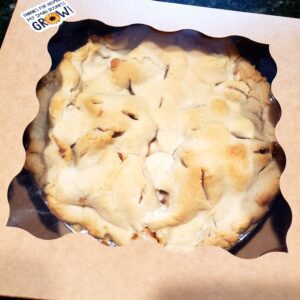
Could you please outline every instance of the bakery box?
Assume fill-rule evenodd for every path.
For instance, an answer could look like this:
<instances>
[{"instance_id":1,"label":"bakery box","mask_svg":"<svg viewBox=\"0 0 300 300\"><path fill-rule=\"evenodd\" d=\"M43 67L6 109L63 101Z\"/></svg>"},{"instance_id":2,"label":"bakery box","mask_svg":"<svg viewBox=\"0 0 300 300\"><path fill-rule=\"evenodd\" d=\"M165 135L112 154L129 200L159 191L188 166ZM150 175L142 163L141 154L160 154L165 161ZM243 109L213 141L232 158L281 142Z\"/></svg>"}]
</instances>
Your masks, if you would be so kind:
<instances>
[{"instance_id":1,"label":"bakery box","mask_svg":"<svg viewBox=\"0 0 300 300\"><path fill-rule=\"evenodd\" d=\"M300 22L295 19L162 3L147 0L89 1L70 0L30 1L19 0L0 52L1 149L0 162L0 267L0 295L35 298L171 299L222 298L296 298L299 293L299 212L297 171L300 165L297 153L300 143L297 133L300 126L297 116L299 87L300 57L297 48L300 41Z\"/></svg>"}]
</instances>

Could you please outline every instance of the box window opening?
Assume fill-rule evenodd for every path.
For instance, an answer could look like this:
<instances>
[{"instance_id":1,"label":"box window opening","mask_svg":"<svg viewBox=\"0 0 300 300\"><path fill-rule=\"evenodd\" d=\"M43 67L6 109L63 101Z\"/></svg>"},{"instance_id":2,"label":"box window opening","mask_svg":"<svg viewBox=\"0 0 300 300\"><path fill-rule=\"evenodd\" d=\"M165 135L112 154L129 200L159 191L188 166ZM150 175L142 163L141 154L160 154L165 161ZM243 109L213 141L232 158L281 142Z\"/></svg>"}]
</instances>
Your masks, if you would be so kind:
<instances>
[{"instance_id":1,"label":"box window opening","mask_svg":"<svg viewBox=\"0 0 300 300\"><path fill-rule=\"evenodd\" d=\"M97 204L93 199L99 194L92 195L90 182L81 184L87 189L70 187L69 194L62 201L63 205L75 205L77 210L102 211L101 220L105 223L109 219L111 230L106 231L101 226L85 228L83 224L77 224L73 216L60 218L47 197L65 193L51 189L55 182L47 182L49 188L40 188L34 178L37 174L24 168L12 181L8 193L10 208L9 226L21 228L42 239L55 239L74 231L91 232L104 245L115 246L131 239L145 238L177 248L173 235L184 246L186 232L197 243L213 244L224 248L240 258L254 258L273 251L287 252L286 235L291 223L292 215L290 207L280 192L273 196L267 179L262 179L266 188L272 196L260 200L255 204L247 203L238 196L239 206L230 199L225 201L227 185L224 177L234 174L228 187L237 190L242 185L248 192L256 182L257 189L261 190L255 176L262 176L272 161L276 161L283 172L285 164L284 152L276 141L270 143L265 121L275 127L280 118L281 111L275 95L269 92L270 108L266 117L263 109L257 108L263 91L255 91L255 82L259 85L266 77L266 83L271 85L277 71L276 63L271 56L268 45L258 43L241 36L232 36L222 39L209 37L191 30L183 30L173 33L160 32L146 25L135 25L117 28L109 26L93 19L78 22L64 22L49 42L48 49L52 62L50 73L54 74L68 54L72 57L74 75L82 72L79 85L70 86L69 97L73 97L62 113L81 116L76 102L85 90L91 93L89 87L96 82L91 77L94 73L101 78L99 82L105 91L95 87L96 92L85 103L85 108L95 121L93 132L85 132L86 136L75 137L84 128L75 129L76 118L67 130L72 131L75 138L63 139L58 136L61 129L54 128L55 116L47 117L44 121L46 126L45 145L56 145L59 155L57 159L63 161L66 167L88 164L87 156L97 164L96 153L108 155L119 171L112 178L122 189L125 181L132 191L131 196L137 198L134 208L138 214L144 214L144 228L134 224L130 239L125 229L123 235L116 232L127 222L130 214L127 209L113 208L121 214L119 221L109 213L110 207L103 207L105 201ZM228 216L236 210L237 215L249 210L254 221L248 220L244 226L239 216L232 224ZM25 131L23 140L24 148L29 151L32 144L31 123ZM145 105L136 103L151 94L157 103L156 108L149 108L153 103ZM81 59L85 51L77 52L88 43L90 51L101 52L100 56L94 55ZM63 170L57 176L68 185L74 178ZM143 158L143 173L136 166L134 178L128 164L137 165L141 162L136 157ZM237 225L240 229L222 239L218 228L229 232ZM244 173L261 166L251 181ZM147 147L140 146L136 141L148 134ZM220 147L214 147L213 134L220 137ZM191 199L182 210L181 196ZM48 80L50 76L42 78L37 87L37 91ZM139 190L127 180L129 176L141 186ZM171 182L181 182L181 186L173 190ZM99 72L100 66L108 75L102 78ZM263 208L267 200L268 209L259 212L259 204ZM192 188L186 192L191 183L199 188L192 192ZM230 70L230 63L238 65L236 71ZM74 203L70 197L75 193L79 200ZM250 63L261 75L246 67ZM58 85L70 80L62 76ZM195 68L195 76L190 76L190 68ZM110 85L113 81L112 93L106 88ZM236 72L247 78L245 83ZM186 77L179 77L184 68ZM110 139L109 146L104 143L104 139ZM227 212L222 220L222 209ZM241 171L242 166L248 166L247 170ZM255 190L248 194L256 197ZM128 205L134 204L129 196ZM137 220L137 216L133 212L132 219ZM49 211L48 204L52 207L53 214ZM109 80L105 86L101 80ZM176 97L178 105L172 105ZM204 143L198 143L196 139L202 139ZM223 176L214 170L222 170ZM230 161L229 165L224 163L224 159ZM222 160L217 155L226 155ZM151 117L145 116L151 110ZM243 108L238 102L244 101ZM117 190L110 192L120 195ZM187 77L194 81L193 86ZM250 181L246 188L245 180ZM241 204L248 208L240 209ZM199 65L196 69L192 62ZM46 163L43 157L40 163ZM110 201L119 201L112 197ZM117 115L113 122L112 115ZM139 176L146 176L140 181ZM82 123L84 127L89 120ZM63 218L70 219L64 223Z\"/></svg>"}]
</instances>

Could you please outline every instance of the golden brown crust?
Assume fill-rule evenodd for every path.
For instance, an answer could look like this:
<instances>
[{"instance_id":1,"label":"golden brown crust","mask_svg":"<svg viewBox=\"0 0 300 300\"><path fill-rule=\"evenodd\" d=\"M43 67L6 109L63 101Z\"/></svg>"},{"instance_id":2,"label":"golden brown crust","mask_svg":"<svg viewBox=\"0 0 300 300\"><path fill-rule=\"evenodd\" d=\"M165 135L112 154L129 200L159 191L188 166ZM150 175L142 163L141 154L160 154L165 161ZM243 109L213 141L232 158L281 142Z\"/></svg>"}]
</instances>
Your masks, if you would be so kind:
<instances>
[{"instance_id":1,"label":"golden brown crust","mask_svg":"<svg viewBox=\"0 0 300 300\"><path fill-rule=\"evenodd\" d=\"M239 55L228 39L213 40L199 35L190 36L183 33L162 34L150 28L144 37L141 27L137 26L107 37L92 37L85 46L74 52L67 52L57 69L46 76L39 86L40 113L31 126L30 136L31 142L27 151L26 168L34 173L36 180L44 189L49 207L54 214L66 222L80 225L95 236L107 240L108 237L118 244L127 244L131 239L142 238L155 239L173 251L189 251L201 243L227 248L237 242L240 234L263 215L279 188L280 167L272 155L275 140L274 129L270 115L269 85L254 67Z\"/></svg>"}]
</instances>

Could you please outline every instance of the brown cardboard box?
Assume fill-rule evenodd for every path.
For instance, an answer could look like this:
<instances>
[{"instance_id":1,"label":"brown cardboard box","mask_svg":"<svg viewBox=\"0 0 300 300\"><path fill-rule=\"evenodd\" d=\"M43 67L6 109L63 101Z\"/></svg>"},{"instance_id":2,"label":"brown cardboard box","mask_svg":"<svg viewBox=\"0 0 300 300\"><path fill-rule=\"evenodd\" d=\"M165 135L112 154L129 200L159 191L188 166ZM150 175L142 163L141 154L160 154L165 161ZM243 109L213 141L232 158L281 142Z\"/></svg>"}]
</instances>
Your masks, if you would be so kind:
<instances>
[{"instance_id":1,"label":"brown cardboard box","mask_svg":"<svg viewBox=\"0 0 300 300\"><path fill-rule=\"evenodd\" d=\"M6 226L9 216L9 206L7 198L8 185L24 165L25 154L22 142L24 130L37 114L38 106L35 91L37 82L49 70L51 63L47 48L49 40L56 32L57 28L50 28L42 32L36 32L20 17L20 13L42 3L38 0L19 0L2 48L0 58L0 100L1 104L0 117L0 150L0 294L4 295L43 298L69 299L73 298L130 299L199 299L209 297L213 299L246 299L250 298L297 299L300 292L298 285L300 278L300 241L298 233L300 228L300 205L297 199L300 180L297 171L300 167L297 151L300 145L300 137L297 135L300 125L297 113L300 109L298 102L300 65L300 55L297 48L300 43L300 21L293 19L242 13L153 2L148 0L89 1L69 0L68 2L76 13L68 21L75 21L87 19L96 19L113 26L123 26L136 23L146 24L163 31L173 31L183 29L193 29L213 37L221 37L233 35L244 36L254 41L270 45L270 52L277 65L277 74L272 85L272 92L281 104L282 116L276 128L277 138L286 155L287 163L284 173L281 178L281 190L292 211L293 220L287 236L288 253L272 252L255 259L242 259L234 256L225 250L214 247L199 247L195 252L187 254L176 254L165 250L162 246L146 241L136 241L127 246L109 249L90 236L79 234L69 234L61 238L52 240L42 240L21 229ZM256 240L257 245L261 243L261 234Z\"/></svg>"}]
</instances>

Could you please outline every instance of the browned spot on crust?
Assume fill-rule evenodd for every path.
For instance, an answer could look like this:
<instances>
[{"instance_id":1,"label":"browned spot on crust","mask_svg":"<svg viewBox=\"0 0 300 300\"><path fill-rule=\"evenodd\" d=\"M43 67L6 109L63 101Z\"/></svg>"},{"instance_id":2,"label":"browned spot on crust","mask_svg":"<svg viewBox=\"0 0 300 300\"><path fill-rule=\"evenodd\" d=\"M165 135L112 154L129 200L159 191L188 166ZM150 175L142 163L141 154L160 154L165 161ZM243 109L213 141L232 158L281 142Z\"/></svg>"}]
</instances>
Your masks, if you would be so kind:
<instances>
[{"instance_id":1,"label":"browned spot on crust","mask_svg":"<svg viewBox=\"0 0 300 300\"><path fill-rule=\"evenodd\" d=\"M134 233L131 238L133 240L137 240L139 237L140 236L136 233Z\"/></svg>"},{"instance_id":2,"label":"browned spot on crust","mask_svg":"<svg viewBox=\"0 0 300 300\"><path fill-rule=\"evenodd\" d=\"M201 169L201 184L206 198L209 202L208 192L206 187L205 176L205 170L203 169Z\"/></svg>"},{"instance_id":3,"label":"browned spot on crust","mask_svg":"<svg viewBox=\"0 0 300 300\"><path fill-rule=\"evenodd\" d=\"M247 98L247 94L242 90L236 87L232 86L228 86L228 88L238 92L246 96Z\"/></svg>"},{"instance_id":4,"label":"browned spot on crust","mask_svg":"<svg viewBox=\"0 0 300 300\"><path fill-rule=\"evenodd\" d=\"M106 246L110 246L110 245L108 241L103 239L102 241L101 239L101 244L105 245Z\"/></svg>"},{"instance_id":5,"label":"browned spot on crust","mask_svg":"<svg viewBox=\"0 0 300 300\"><path fill-rule=\"evenodd\" d=\"M259 150L255 151L254 152L254 153L259 154L266 154L270 153L270 149L268 148L260 148Z\"/></svg>"},{"instance_id":6,"label":"browned spot on crust","mask_svg":"<svg viewBox=\"0 0 300 300\"><path fill-rule=\"evenodd\" d=\"M161 200L160 203L164 205L168 205L169 203L167 198L165 198Z\"/></svg>"},{"instance_id":7,"label":"browned spot on crust","mask_svg":"<svg viewBox=\"0 0 300 300\"><path fill-rule=\"evenodd\" d=\"M66 149L59 147L59 152L62 158L65 158L66 156Z\"/></svg>"},{"instance_id":8,"label":"browned spot on crust","mask_svg":"<svg viewBox=\"0 0 300 300\"><path fill-rule=\"evenodd\" d=\"M118 155L121 161L124 161L125 158L123 154L119 152L118 151Z\"/></svg>"},{"instance_id":9,"label":"browned spot on crust","mask_svg":"<svg viewBox=\"0 0 300 300\"><path fill-rule=\"evenodd\" d=\"M184 159L181 158L180 161L182 165L186 168L188 168L188 166L185 162Z\"/></svg>"},{"instance_id":10,"label":"browned spot on crust","mask_svg":"<svg viewBox=\"0 0 300 300\"><path fill-rule=\"evenodd\" d=\"M94 98L90 98L91 103L96 104L100 104L103 102L101 100Z\"/></svg>"},{"instance_id":11,"label":"browned spot on crust","mask_svg":"<svg viewBox=\"0 0 300 300\"><path fill-rule=\"evenodd\" d=\"M131 95L135 95L135 94L132 87L132 81L133 80L129 79L128 86L128 90L130 94Z\"/></svg>"},{"instance_id":12,"label":"browned spot on crust","mask_svg":"<svg viewBox=\"0 0 300 300\"><path fill-rule=\"evenodd\" d=\"M148 157L151 153L151 145L156 142L157 138L158 130L157 130L154 137L149 141L148 145L148 149L146 157Z\"/></svg>"},{"instance_id":13,"label":"browned spot on crust","mask_svg":"<svg viewBox=\"0 0 300 300\"><path fill-rule=\"evenodd\" d=\"M87 110L91 113L97 116L100 116L102 114L102 110L100 106L98 105L102 103L99 99L93 98L89 98L85 103Z\"/></svg>"},{"instance_id":14,"label":"browned spot on crust","mask_svg":"<svg viewBox=\"0 0 300 300\"><path fill-rule=\"evenodd\" d=\"M237 145L232 145L227 148L228 154L231 156L242 159L246 159L247 151L244 145L242 144L235 144Z\"/></svg>"},{"instance_id":15,"label":"browned spot on crust","mask_svg":"<svg viewBox=\"0 0 300 300\"><path fill-rule=\"evenodd\" d=\"M112 136L112 138L116 138L122 136L124 133L124 131L115 131Z\"/></svg>"},{"instance_id":16,"label":"browned spot on crust","mask_svg":"<svg viewBox=\"0 0 300 300\"><path fill-rule=\"evenodd\" d=\"M218 115L223 116L227 114L229 110L228 106L223 100L219 99L212 100L211 107L214 113Z\"/></svg>"},{"instance_id":17,"label":"browned spot on crust","mask_svg":"<svg viewBox=\"0 0 300 300\"><path fill-rule=\"evenodd\" d=\"M139 203L140 205L143 199L144 192L145 188L145 185L141 191L140 197L139 199Z\"/></svg>"},{"instance_id":18,"label":"browned spot on crust","mask_svg":"<svg viewBox=\"0 0 300 300\"><path fill-rule=\"evenodd\" d=\"M97 127L96 130L98 130L102 132L107 132L108 130L109 129L104 129L100 127Z\"/></svg>"},{"instance_id":19,"label":"browned spot on crust","mask_svg":"<svg viewBox=\"0 0 300 300\"><path fill-rule=\"evenodd\" d=\"M53 136L53 139L56 144L58 148L59 153L62 158L67 161L71 160L72 156L72 151L70 145L67 144L61 141L57 138Z\"/></svg>"},{"instance_id":20,"label":"browned spot on crust","mask_svg":"<svg viewBox=\"0 0 300 300\"><path fill-rule=\"evenodd\" d=\"M164 79L166 79L168 75L170 66L168 65L167 65L165 70Z\"/></svg>"},{"instance_id":21,"label":"browned spot on crust","mask_svg":"<svg viewBox=\"0 0 300 300\"><path fill-rule=\"evenodd\" d=\"M102 244L108 246L110 246L110 242L114 241L113 240L112 236L108 233L106 233L101 241Z\"/></svg>"},{"instance_id":22,"label":"browned spot on crust","mask_svg":"<svg viewBox=\"0 0 300 300\"><path fill-rule=\"evenodd\" d=\"M80 198L79 201L80 204L85 204L87 200L87 198L88 197L84 196Z\"/></svg>"},{"instance_id":23,"label":"browned spot on crust","mask_svg":"<svg viewBox=\"0 0 300 300\"><path fill-rule=\"evenodd\" d=\"M169 193L163 190L157 190L157 195L159 200L161 204L168 206L169 204Z\"/></svg>"},{"instance_id":24,"label":"browned spot on crust","mask_svg":"<svg viewBox=\"0 0 300 300\"><path fill-rule=\"evenodd\" d=\"M151 144L156 141L157 137L157 132L158 132L157 130L155 135L149 143L149 147L150 145Z\"/></svg>"},{"instance_id":25,"label":"browned spot on crust","mask_svg":"<svg viewBox=\"0 0 300 300\"><path fill-rule=\"evenodd\" d=\"M122 111L123 114L127 116L133 120L138 120L138 117L133 113L126 111Z\"/></svg>"},{"instance_id":26,"label":"browned spot on crust","mask_svg":"<svg viewBox=\"0 0 300 300\"><path fill-rule=\"evenodd\" d=\"M223 83L225 82L218 82L214 85L217 86L218 86L222 84Z\"/></svg>"},{"instance_id":27,"label":"browned spot on crust","mask_svg":"<svg viewBox=\"0 0 300 300\"><path fill-rule=\"evenodd\" d=\"M157 108L161 108L164 100L163 96L160 100L159 107Z\"/></svg>"},{"instance_id":28,"label":"browned spot on crust","mask_svg":"<svg viewBox=\"0 0 300 300\"><path fill-rule=\"evenodd\" d=\"M160 242L156 234L156 232L152 231L147 227L145 227L143 231L148 235L153 238L158 242Z\"/></svg>"},{"instance_id":29,"label":"browned spot on crust","mask_svg":"<svg viewBox=\"0 0 300 300\"><path fill-rule=\"evenodd\" d=\"M121 61L119 58L114 58L116 59L111 60L111 69L113 70L117 68Z\"/></svg>"}]
</instances>

